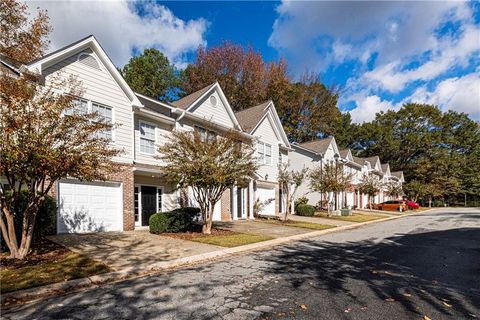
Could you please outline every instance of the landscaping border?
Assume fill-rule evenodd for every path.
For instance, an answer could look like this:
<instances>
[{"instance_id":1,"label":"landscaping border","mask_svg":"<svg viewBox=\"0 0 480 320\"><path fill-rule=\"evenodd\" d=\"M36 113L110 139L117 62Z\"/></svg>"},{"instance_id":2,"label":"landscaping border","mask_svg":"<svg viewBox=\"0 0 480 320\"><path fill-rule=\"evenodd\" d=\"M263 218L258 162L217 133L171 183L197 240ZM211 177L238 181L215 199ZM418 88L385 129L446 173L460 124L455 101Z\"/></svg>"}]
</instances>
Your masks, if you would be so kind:
<instances>
[{"instance_id":1,"label":"landscaping border","mask_svg":"<svg viewBox=\"0 0 480 320\"><path fill-rule=\"evenodd\" d=\"M98 287L103 284L124 281L164 272L181 267L188 267L199 263L210 262L214 259L219 259L224 257L262 250L285 244L326 234L360 228L366 225L398 219L411 216L411 213L402 215L358 223L321 230L280 238L255 243L231 248L226 248L215 251L158 263L154 264L149 271L137 272L131 269L96 275L90 277L77 279L72 280L3 294L1 296L1 304L3 310L7 310L16 306L45 299L50 297L79 291L92 288ZM422 213L430 211L434 208L422 211Z\"/></svg>"}]
</instances>

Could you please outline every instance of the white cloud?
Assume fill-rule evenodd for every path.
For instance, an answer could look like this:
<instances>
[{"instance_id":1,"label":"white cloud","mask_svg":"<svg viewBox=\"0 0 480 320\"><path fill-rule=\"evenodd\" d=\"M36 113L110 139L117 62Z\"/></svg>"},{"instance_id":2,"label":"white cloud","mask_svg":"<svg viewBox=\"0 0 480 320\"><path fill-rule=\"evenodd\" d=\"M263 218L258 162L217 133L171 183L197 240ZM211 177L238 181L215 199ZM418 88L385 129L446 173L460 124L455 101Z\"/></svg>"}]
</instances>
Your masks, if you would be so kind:
<instances>
[{"instance_id":1,"label":"white cloud","mask_svg":"<svg viewBox=\"0 0 480 320\"><path fill-rule=\"evenodd\" d=\"M441 41L436 51L428 61L413 69L402 70L404 66L400 60L384 65L364 74L362 79L372 83L373 87L379 86L382 89L392 92L398 92L411 82L419 80L426 81L434 79L447 71L451 68L457 65L465 65L470 57L475 53L480 51L480 28L468 24L459 39L448 41Z\"/></svg>"},{"instance_id":2,"label":"white cloud","mask_svg":"<svg viewBox=\"0 0 480 320\"><path fill-rule=\"evenodd\" d=\"M396 108L391 102L383 100L379 97L375 95L370 96L359 97L356 101L358 106L350 112L353 122L359 123L368 122L375 118L375 114L381 111L386 111L396 109Z\"/></svg>"},{"instance_id":3,"label":"white cloud","mask_svg":"<svg viewBox=\"0 0 480 320\"><path fill-rule=\"evenodd\" d=\"M404 102L416 102L433 104L440 106L443 111L452 110L454 111L468 113L473 119L480 120L480 72L474 72L461 77L454 77L443 80L431 91L427 90L424 86L419 88L409 97L404 100Z\"/></svg>"},{"instance_id":4,"label":"white cloud","mask_svg":"<svg viewBox=\"0 0 480 320\"><path fill-rule=\"evenodd\" d=\"M48 10L53 31L50 37L52 51L93 33L116 65L123 66L131 56L134 49L142 50L146 48L154 47L160 50L173 62L181 67L185 64L185 54L195 50L198 46L206 44L204 35L208 25L207 21L201 18L194 20L185 21L177 17L165 6L149 2L130 3L124 0L118 1L55 1L29 2L28 4L32 12L38 7ZM139 11L144 12L141 16Z\"/></svg>"}]
</instances>

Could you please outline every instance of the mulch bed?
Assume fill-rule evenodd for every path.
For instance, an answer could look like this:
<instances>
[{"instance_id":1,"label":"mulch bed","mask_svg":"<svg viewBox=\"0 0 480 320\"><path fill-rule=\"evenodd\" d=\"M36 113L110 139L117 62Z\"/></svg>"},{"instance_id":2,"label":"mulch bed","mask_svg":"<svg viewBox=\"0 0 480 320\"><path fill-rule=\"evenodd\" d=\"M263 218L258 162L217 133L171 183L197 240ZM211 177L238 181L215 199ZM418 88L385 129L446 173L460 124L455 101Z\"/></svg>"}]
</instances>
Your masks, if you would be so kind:
<instances>
[{"instance_id":1,"label":"mulch bed","mask_svg":"<svg viewBox=\"0 0 480 320\"><path fill-rule=\"evenodd\" d=\"M198 226L200 227L193 231L174 233L161 233L160 235L178 239L187 240L191 240L196 238L200 238L212 236L233 235L239 233L233 231L215 228L212 228L211 233L211 235L209 235L201 233L201 226Z\"/></svg>"},{"instance_id":2,"label":"mulch bed","mask_svg":"<svg viewBox=\"0 0 480 320\"><path fill-rule=\"evenodd\" d=\"M71 254L71 251L64 247L58 244L48 240L44 238L41 238L32 246L30 254L22 260L9 258L9 252L4 252L0 253L0 270L3 270L19 268L27 266L42 265L42 264L55 263L63 260L69 254Z\"/></svg>"}]
</instances>

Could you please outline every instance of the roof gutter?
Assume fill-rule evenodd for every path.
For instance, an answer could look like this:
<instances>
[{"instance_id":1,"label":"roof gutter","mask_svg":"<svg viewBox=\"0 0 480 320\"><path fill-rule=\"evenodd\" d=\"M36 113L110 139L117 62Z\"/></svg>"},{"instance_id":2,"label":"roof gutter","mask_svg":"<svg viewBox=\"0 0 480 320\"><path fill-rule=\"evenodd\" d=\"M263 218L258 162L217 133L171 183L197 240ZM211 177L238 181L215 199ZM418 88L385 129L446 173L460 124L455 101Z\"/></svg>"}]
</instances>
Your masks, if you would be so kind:
<instances>
[{"instance_id":1,"label":"roof gutter","mask_svg":"<svg viewBox=\"0 0 480 320\"><path fill-rule=\"evenodd\" d=\"M316 152L312 150L302 147L296 142L292 142L291 145L295 148L296 148L306 151L315 155L315 156L319 156L323 158L324 154Z\"/></svg>"}]
</instances>

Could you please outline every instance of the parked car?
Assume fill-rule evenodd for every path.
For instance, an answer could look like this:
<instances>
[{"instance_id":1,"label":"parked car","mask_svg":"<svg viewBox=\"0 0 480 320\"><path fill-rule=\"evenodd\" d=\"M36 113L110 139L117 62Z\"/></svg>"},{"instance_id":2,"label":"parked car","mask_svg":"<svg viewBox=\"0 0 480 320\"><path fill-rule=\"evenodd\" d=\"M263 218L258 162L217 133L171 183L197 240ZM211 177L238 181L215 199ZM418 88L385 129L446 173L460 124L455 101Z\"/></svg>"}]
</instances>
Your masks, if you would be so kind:
<instances>
[{"instance_id":1,"label":"parked car","mask_svg":"<svg viewBox=\"0 0 480 320\"><path fill-rule=\"evenodd\" d=\"M420 205L417 203L411 200L405 200L406 203L409 209L412 210L419 209Z\"/></svg>"},{"instance_id":2,"label":"parked car","mask_svg":"<svg viewBox=\"0 0 480 320\"><path fill-rule=\"evenodd\" d=\"M376 205L376 209L380 210L393 211L401 211L399 212L407 211L408 207L406 201L402 200L390 200L392 201L387 201Z\"/></svg>"}]
</instances>

